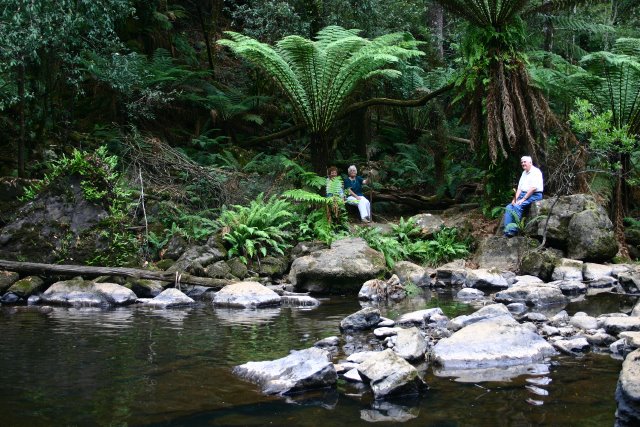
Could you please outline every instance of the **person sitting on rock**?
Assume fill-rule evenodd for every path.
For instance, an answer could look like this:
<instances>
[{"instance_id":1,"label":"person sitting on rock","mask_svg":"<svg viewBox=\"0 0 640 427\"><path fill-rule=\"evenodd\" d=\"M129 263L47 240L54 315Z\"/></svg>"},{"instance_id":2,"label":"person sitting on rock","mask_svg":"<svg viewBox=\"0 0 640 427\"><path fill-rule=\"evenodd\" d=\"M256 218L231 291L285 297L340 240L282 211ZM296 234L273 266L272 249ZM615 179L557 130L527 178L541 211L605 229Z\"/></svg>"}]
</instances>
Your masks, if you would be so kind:
<instances>
[{"instance_id":1,"label":"person sitting on rock","mask_svg":"<svg viewBox=\"0 0 640 427\"><path fill-rule=\"evenodd\" d=\"M351 165L348 169L348 177L345 179L344 184L347 196L347 203L352 204L357 204L361 219L364 222L370 222L371 218L371 209L369 200L364 195L362 186L367 184L368 180L360 176L357 176L357 169L355 165Z\"/></svg>"},{"instance_id":2,"label":"person sitting on rock","mask_svg":"<svg viewBox=\"0 0 640 427\"><path fill-rule=\"evenodd\" d=\"M532 158L529 156L524 156L520 159L523 172L520 179L513 199L510 204L506 206L504 217L504 237L514 237L518 232L518 223L521 219L524 211L530 204L543 199L543 176L541 170L532 164Z\"/></svg>"},{"instance_id":3,"label":"person sitting on rock","mask_svg":"<svg viewBox=\"0 0 640 427\"><path fill-rule=\"evenodd\" d=\"M338 172L337 167L333 166L328 168L328 174L326 184L326 197L331 197L336 196L344 200L344 184L342 179L338 176Z\"/></svg>"}]
</instances>

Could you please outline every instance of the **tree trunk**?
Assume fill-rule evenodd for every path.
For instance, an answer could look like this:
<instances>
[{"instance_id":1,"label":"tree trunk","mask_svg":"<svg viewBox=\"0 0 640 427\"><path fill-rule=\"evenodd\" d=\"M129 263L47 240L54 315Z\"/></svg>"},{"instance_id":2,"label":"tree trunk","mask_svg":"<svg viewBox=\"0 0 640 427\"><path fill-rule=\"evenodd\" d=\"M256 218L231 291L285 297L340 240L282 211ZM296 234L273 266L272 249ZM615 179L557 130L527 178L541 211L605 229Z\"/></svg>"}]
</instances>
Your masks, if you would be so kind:
<instances>
[{"instance_id":1,"label":"tree trunk","mask_svg":"<svg viewBox=\"0 0 640 427\"><path fill-rule=\"evenodd\" d=\"M367 158L367 148L371 141L370 113L368 108L355 111L352 115L353 119L352 124L354 133L355 153L363 158Z\"/></svg>"},{"instance_id":2,"label":"tree trunk","mask_svg":"<svg viewBox=\"0 0 640 427\"><path fill-rule=\"evenodd\" d=\"M444 17L443 8L441 4L437 2L432 2L429 8L429 18L433 34L435 51L439 62L444 63L444 48L443 44L444 36Z\"/></svg>"},{"instance_id":3,"label":"tree trunk","mask_svg":"<svg viewBox=\"0 0 640 427\"><path fill-rule=\"evenodd\" d=\"M200 3L197 1L195 2L197 9L198 15L198 19L201 29L205 43L206 48L209 67L212 73L216 72L215 71L213 58L211 44L211 38L210 33L205 21L205 17ZM212 9L213 12L213 6Z\"/></svg>"},{"instance_id":4,"label":"tree trunk","mask_svg":"<svg viewBox=\"0 0 640 427\"><path fill-rule=\"evenodd\" d=\"M45 264L41 263L18 262L5 260L0 260L0 268L15 272L47 276L51 275L74 276L80 275L84 277L113 276L120 276L169 282L176 282L176 272L157 272L139 269L130 268L108 267L98 267L74 265ZM219 289L231 283L231 281L220 279L215 279L193 276L181 271L179 279L179 283L184 284L205 286Z\"/></svg>"},{"instance_id":5,"label":"tree trunk","mask_svg":"<svg viewBox=\"0 0 640 427\"><path fill-rule=\"evenodd\" d=\"M332 159L329 158L329 152L325 134L321 133L314 133L310 135L311 156L311 160L313 167L315 173L321 176L325 176L327 173L327 168L329 163Z\"/></svg>"},{"instance_id":6,"label":"tree trunk","mask_svg":"<svg viewBox=\"0 0 640 427\"><path fill-rule=\"evenodd\" d=\"M21 179L26 177L25 169L26 161L26 132L25 125L26 127L25 114L25 68L23 64L18 67L18 74L17 85L19 104L19 124L18 153L18 175Z\"/></svg>"}]
</instances>

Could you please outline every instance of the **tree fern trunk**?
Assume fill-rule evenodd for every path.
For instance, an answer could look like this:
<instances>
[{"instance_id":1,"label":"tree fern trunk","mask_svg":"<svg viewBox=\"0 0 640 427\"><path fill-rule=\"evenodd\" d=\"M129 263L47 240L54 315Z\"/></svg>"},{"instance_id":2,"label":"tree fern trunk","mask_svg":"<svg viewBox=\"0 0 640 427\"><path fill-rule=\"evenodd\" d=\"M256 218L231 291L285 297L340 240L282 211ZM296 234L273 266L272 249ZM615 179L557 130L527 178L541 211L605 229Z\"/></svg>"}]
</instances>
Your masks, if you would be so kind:
<instances>
[{"instance_id":1,"label":"tree fern trunk","mask_svg":"<svg viewBox=\"0 0 640 427\"><path fill-rule=\"evenodd\" d=\"M321 176L327 175L327 168L330 160L326 135L322 133L314 133L310 135L311 160L314 172Z\"/></svg>"}]
</instances>

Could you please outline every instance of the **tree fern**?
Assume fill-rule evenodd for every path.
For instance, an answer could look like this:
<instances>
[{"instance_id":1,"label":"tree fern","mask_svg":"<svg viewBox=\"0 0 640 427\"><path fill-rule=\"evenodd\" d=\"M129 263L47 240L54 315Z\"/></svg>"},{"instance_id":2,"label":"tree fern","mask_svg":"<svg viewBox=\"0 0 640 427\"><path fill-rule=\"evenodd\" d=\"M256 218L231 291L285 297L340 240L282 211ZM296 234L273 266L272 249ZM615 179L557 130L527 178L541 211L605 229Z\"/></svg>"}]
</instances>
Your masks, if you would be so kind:
<instances>
[{"instance_id":1,"label":"tree fern","mask_svg":"<svg viewBox=\"0 0 640 427\"><path fill-rule=\"evenodd\" d=\"M363 81L376 77L394 78L400 73L391 67L400 61L423 54L416 48L419 43L406 33L389 34L370 40L358 36L358 30L350 30L335 26L329 26L319 31L315 41L294 35L283 38L273 47L238 33L226 31L227 38L218 42L230 48L233 52L261 68L275 81L292 105L297 121L307 127L311 135L312 160L317 173L323 173L329 153L326 136L350 96Z\"/></svg>"}]
</instances>

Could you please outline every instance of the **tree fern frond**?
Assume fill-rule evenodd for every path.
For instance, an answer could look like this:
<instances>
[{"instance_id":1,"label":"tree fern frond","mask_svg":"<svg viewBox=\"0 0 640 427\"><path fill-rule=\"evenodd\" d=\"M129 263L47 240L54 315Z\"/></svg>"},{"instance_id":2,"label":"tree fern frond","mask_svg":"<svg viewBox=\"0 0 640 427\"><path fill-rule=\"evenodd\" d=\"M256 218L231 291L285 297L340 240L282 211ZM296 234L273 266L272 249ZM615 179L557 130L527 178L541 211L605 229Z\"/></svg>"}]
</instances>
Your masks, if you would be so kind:
<instances>
[{"instance_id":1,"label":"tree fern frond","mask_svg":"<svg viewBox=\"0 0 640 427\"><path fill-rule=\"evenodd\" d=\"M554 29L576 32L580 31L583 32L590 32L596 34L615 33L615 29L613 26L591 22L590 21L581 19L575 16L567 16L553 15L547 17L552 23Z\"/></svg>"},{"instance_id":2,"label":"tree fern frond","mask_svg":"<svg viewBox=\"0 0 640 427\"><path fill-rule=\"evenodd\" d=\"M291 189L293 190L288 190L283 193L283 197L292 199L297 202L302 202L306 204L317 204L324 205L329 203L332 199L320 195L316 193L314 193L300 189Z\"/></svg>"}]
</instances>

